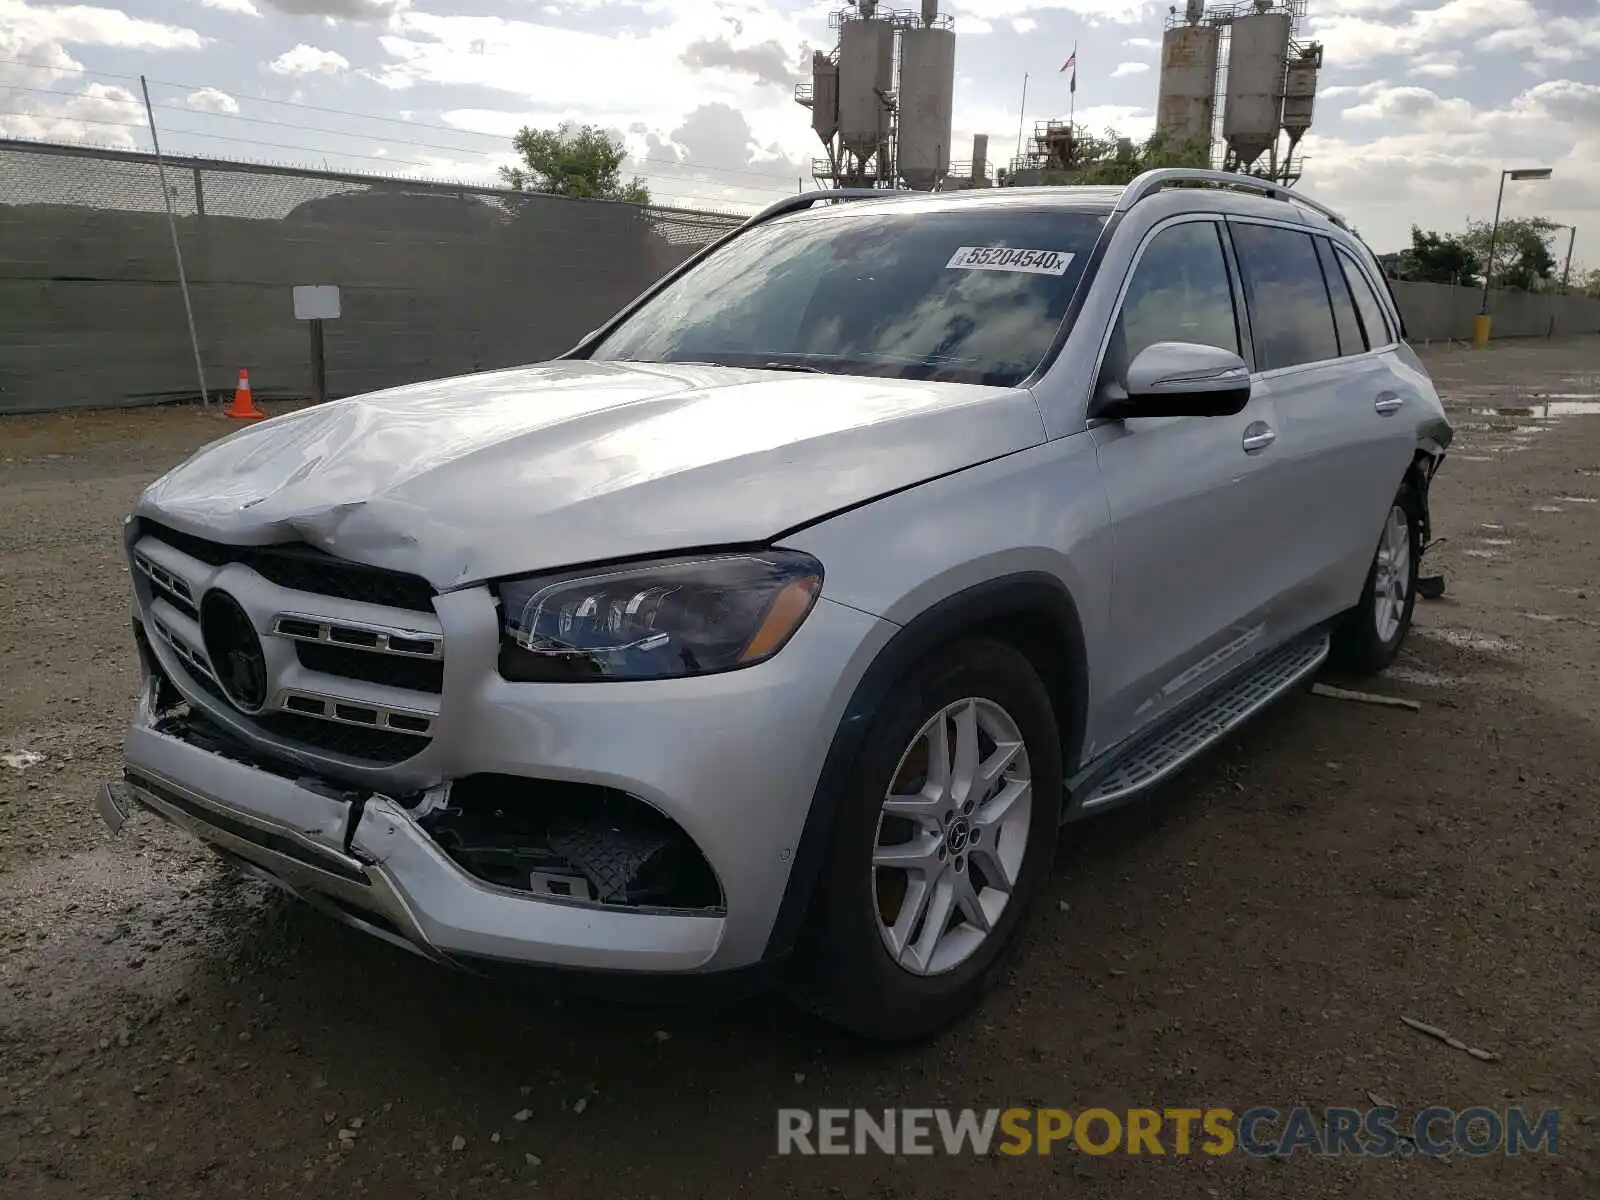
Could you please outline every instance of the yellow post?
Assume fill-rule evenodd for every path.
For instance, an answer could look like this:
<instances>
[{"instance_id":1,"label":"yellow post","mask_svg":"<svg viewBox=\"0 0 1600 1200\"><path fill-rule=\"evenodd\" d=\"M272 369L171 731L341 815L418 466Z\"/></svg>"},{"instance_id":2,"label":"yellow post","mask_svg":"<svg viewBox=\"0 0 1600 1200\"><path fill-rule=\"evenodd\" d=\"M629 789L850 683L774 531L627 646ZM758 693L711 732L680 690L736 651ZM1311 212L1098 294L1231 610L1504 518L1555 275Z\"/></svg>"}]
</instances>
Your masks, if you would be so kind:
<instances>
[{"instance_id":1,"label":"yellow post","mask_svg":"<svg viewBox=\"0 0 1600 1200\"><path fill-rule=\"evenodd\" d=\"M1472 343L1474 347L1481 347L1486 346L1490 339L1491 327L1491 317L1487 314L1481 314L1474 317L1474 322Z\"/></svg>"}]
</instances>

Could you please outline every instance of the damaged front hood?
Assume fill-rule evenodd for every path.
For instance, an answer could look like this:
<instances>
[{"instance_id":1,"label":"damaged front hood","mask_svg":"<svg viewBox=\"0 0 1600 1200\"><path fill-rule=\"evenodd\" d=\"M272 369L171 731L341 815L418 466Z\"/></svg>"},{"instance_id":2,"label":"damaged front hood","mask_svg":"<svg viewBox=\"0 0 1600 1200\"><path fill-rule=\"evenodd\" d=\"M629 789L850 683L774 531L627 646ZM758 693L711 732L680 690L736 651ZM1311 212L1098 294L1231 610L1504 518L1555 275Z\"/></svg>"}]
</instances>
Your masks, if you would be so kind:
<instances>
[{"instance_id":1,"label":"damaged front hood","mask_svg":"<svg viewBox=\"0 0 1600 1200\"><path fill-rule=\"evenodd\" d=\"M402 387L297 411L244 429L205 448L148 488L135 511L199 536L242 544L300 540L347 559L417 574L442 589L500 576L604 559L762 540L813 518L1042 441L1042 423L1030 393L1014 389L679 364L559 362Z\"/></svg>"}]
</instances>

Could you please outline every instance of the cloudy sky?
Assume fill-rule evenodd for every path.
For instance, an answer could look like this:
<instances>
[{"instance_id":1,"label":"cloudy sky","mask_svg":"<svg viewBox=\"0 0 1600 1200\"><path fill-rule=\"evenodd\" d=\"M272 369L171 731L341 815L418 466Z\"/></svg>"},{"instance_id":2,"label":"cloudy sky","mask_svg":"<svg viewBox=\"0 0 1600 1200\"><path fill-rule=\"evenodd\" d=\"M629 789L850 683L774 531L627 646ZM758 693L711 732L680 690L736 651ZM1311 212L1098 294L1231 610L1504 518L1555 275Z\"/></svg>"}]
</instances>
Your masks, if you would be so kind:
<instances>
[{"instance_id":1,"label":"cloudy sky","mask_svg":"<svg viewBox=\"0 0 1600 1200\"><path fill-rule=\"evenodd\" d=\"M827 16L841 0L334 0L129 0L118 6L0 0L0 133L148 149L137 76L148 75L164 150L473 181L492 179L516 127L597 121L625 135L638 171L661 201L689 206L744 207L794 191L817 149L792 91L812 48L832 45ZM1600 265L1600 4L1595 0L1309 0L1304 36L1324 43L1325 65L1302 188L1344 210L1379 251L1403 244L1412 222L1447 230L1491 213L1502 167L1551 166L1553 181L1509 185L1505 210L1578 225L1578 259ZM1152 126L1158 42L1167 5L1131 0L943 0L959 31L954 147L966 159L974 132L991 135L991 162L1015 152L1023 74L1029 73L1027 121L1066 114L1069 93L1060 63L1078 45L1078 119L1139 136Z\"/></svg>"}]
</instances>

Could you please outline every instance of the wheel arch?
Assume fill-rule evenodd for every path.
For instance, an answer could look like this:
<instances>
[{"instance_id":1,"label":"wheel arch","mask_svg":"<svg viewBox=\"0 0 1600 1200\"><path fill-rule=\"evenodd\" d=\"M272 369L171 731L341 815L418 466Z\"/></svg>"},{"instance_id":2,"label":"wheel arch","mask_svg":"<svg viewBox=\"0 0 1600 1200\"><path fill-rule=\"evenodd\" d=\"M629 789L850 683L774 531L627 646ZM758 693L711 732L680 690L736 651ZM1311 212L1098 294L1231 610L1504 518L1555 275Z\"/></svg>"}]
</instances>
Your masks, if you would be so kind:
<instances>
[{"instance_id":1,"label":"wheel arch","mask_svg":"<svg viewBox=\"0 0 1600 1200\"><path fill-rule=\"evenodd\" d=\"M1421 541L1424 548L1433 540L1429 496L1432 480L1445 458L1443 450L1430 444L1419 444L1406 471L1403 481L1411 486L1418 499L1421 519Z\"/></svg>"},{"instance_id":2,"label":"wheel arch","mask_svg":"<svg viewBox=\"0 0 1600 1200\"><path fill-rule=\"evenodd\" d=\"M1076 773L1086 733L1088 685L1087 658L1081 618L1074 598L1058 577L1042 572L1018 572L973 585L938 601L899 629L881 649L861 677L832 737L795 852L786 885L763 957L770 960L793 950L804 926L818 878L824 869L839 797L856 764L872 721L895 687L916 664L943 647L974 636L990 636L1012 644L1033 663L1050 695L1061 740L1064 779Z\"/></svg>"}]
</instances>

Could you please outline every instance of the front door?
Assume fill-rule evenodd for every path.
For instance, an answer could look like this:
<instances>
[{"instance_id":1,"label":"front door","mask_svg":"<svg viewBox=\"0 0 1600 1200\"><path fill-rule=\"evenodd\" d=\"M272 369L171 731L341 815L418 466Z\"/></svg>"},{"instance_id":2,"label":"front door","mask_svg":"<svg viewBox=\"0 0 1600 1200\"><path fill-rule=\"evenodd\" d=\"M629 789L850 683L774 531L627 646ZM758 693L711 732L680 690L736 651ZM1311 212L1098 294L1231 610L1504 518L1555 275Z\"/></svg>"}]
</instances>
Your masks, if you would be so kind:
<instances>
[{"instance_id":1,"label":"front door","mask_svg":"<svg viewBox=\"0 0 1600 1200\"><path fill-rule=\"evenodd\" d=\"M1091 754L1104 753L1271 644L1273 596L1263 582L1263 557L1279 550L1271 498L1279 418L1271 395L1260 395L1231 417L1140 418L1092 425L1114 538L1111 627L1113 636L1102 717L1091 731ZM1160 226L1148 237L1135 261L1109 345L1100 382L1117 381L1138 351L1158 341L1181 341L1217 346L1250 356L1241 331L1240 295L1216 218L1193 217Z\"/></svg>"}]
</instances>

